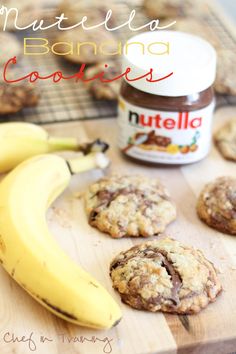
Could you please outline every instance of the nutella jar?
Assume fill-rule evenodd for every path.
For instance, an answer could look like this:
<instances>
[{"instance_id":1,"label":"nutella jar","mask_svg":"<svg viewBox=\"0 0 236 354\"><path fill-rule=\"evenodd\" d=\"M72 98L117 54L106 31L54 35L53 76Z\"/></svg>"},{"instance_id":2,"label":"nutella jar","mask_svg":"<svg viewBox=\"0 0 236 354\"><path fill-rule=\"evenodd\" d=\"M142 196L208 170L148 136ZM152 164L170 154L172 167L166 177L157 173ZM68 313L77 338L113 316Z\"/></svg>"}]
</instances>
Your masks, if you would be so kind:
<instances>
[{"instance_id":1,"label":"nutella jar","mask_svg":"<svg viewBox=\"0 0 236 354\"><path fill-rule=\"evenodd\" d=\"M175 164L184 164L199 161L208 154L211 144L211 132L213 112L215 104L212 86L215 78L216 68L216 53L213 47L206 41L196 36L176 31L159 31L157 32L147 32L132 38L125 45L123 55L123 73L129 66L130 70L122 84L119 100L119 116L118 120L119 130L119 146L123 153L133 158L152 163ZM152 76L147 74L152 68ZM138 80L132 80L137 78L143 77Z\"/></svg>"}]
</instances>

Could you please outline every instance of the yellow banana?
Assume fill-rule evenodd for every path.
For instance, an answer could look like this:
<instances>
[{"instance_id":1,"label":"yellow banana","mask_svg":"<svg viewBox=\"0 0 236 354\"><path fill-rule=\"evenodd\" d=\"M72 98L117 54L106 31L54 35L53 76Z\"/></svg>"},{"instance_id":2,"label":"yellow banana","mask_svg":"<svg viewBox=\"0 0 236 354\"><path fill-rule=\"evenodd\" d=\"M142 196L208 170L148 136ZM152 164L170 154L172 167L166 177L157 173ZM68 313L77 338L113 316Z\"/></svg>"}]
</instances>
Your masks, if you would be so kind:
<instances>
[{"instance_id":1,"label":"yellow banana","mask_svg":"<svg viewBox=\"0 0 236 354\"><path fill-rule=\"evenodd\" d=\"M94 148L93 144L87 144L79 145L76 138L66 138L50 137L46 131L41 127L35 124L20 122L13 122L9 123L0 123L0 173L7 172L25 160L36 155L48 153L61 150L80 150L83 152L89 153ZM106 144L96 140L97 145L101 144L99 149L103 151L107 148Z\"/></svg>"},{"instance_id":2,"label":"yellow banana","mask_svg":"<svg viewBox=\"0 0 236 354\"><path fill-rule=\"evenodd\" d=\"M45 217L46 209L69 184L71 177L71 172L76 173L96 167L107 167L107 158L101 153L94 153L72 161L67 161L56 155L43 155L32 158L23 162L7 175L0 184L0 259L3 266L10 275L35 299L54 314L72 323L93 328L109 328L118 323L121 317L120 308L109 294L96 280L77 265L64 253L53 238L48 229Z\"/></svg>"}]
</instances>

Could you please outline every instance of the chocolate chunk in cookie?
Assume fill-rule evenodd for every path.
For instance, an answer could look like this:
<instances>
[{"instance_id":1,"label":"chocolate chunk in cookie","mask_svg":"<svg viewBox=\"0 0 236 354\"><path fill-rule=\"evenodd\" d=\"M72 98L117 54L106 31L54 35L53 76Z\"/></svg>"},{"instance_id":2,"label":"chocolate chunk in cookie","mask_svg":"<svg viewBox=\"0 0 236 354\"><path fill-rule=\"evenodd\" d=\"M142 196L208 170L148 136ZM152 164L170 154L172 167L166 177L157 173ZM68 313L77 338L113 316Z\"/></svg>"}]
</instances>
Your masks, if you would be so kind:
<instances>
[{"instance_id":1,"label":"chocolate chunk in cookie","mask_svg":"<svg viewBox=\"0 0 236 354\"><path fill-rule=\"evenodd\" d=\"M176 218L176 208L170 198L167 190L162 185L159 180L141 176L111 176L113 177L104 178L89 187L85 197L85 206L90 225L94 226L100 230L109 234L115 238L120 238L126 236L132 236L136 237L140 236L147 237L155 235L163 232L168 224Z\"/></svg>"},{"instance_id":2,"label":"chocolate chunk in cookie","mask_svg":"<svg viewBox=\"0 0 236 354\"><path fill-rule=\"evenodd\" d=\"M236 178L230 177L221 177L206 185L199 197L197 207L197 211L200 218L202 220L208 225L224 233L236 235Z\"/></svg>"},{"instance_id":3,"label":"chocolate chunk in cookie","mask_svg":"<svg viewBox=\"0 0 236 354\"><path fill-rule=\"evenodd\" d=\"M216 145L221 153L225 158L229 160L236 161L236 119L234 119L229 122L222 127L215 135L215 141Z\"/></svg>"},{"instance_id":4,"label":"chocolate chunk in cookie","mask_svg":"<svg viewBox=\"0 0 236 354\"><path fill-rule=\"evenodd\" d=\"M113 286L120 294L122 301L134 308L141 310L147 310L153 312L161 311L166 312L184 314L193 314L197 313L211 302L213 302L222 289L221 285L217 277L217 272L212 263L205 258L201 251L184 245L179 242L169 238L147 242L133 247L127 251L120 253L112 262L110 268L110 275L113 282Z\"/></svg>"},{"instance_id":5,"label":"chocolate chunk in cookie","mask_svg":"<svg viewBox=\"0 0 236 354\"><path fill-rule=\"evenodd\" d=\"M26 107L35 106L38 102L39 98L39 94L29 85L15 85L3 83L0 83L0 115L9 114L15 113Z\"/></svg>"}]
</instances>

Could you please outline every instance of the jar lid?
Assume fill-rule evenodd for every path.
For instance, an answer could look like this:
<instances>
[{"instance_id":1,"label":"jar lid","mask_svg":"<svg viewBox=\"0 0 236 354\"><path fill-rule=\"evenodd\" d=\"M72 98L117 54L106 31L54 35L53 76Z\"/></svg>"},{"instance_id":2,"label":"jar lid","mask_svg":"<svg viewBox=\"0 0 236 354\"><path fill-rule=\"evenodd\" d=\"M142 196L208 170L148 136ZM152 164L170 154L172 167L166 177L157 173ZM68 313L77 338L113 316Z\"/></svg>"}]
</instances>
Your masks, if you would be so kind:
<instances>
[{"instance_id":1,"label":"jar lid","mask_svg":"<svg viewBox=\"0 0 236 354\"><path fill-rule=\"evenodd\" d=\"M125 78L128 83L139 90L149 93L164 96L171 96L176 97L181 96L185 96L203 91L212 85L215 79L216 71L216 51L208 42L197 36L177 31L168 31L161 30L153 32L145 32L129 39L126 43L123 49L123 72L130 66L131 70L127 75L129 79L140 77L148 73L153 68L152 80L156 80L160 78L165 77L173 72L173 74L163 80L155 82L147 82L150 76L134 81L130 81Z\"/></svg>"}]
</instances>

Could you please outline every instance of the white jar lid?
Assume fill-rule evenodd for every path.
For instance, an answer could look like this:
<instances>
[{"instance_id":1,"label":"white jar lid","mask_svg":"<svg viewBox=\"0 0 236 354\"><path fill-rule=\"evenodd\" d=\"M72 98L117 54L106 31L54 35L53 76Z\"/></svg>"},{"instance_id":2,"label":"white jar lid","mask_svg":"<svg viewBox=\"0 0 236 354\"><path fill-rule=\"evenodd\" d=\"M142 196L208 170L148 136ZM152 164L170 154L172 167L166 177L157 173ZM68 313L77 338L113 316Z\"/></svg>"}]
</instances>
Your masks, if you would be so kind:
<instances>
[{"instance_id":1,"label":"white jar lid","mask_svg":"<svg viewBox=\"0 0 236 354\"><path fill-rule=\"evenodd\" d=\"M145 32L129 39L123 49L123 72L130 66L131 72L127 74L129 79L139 77L147 73L152 67L153 71L153 80L163 77L173 72L173 75L161 81L153 83L147 81L146 77L136 81L126 81L132 86L142 91L153 94L164 96L184 96L200 92L206 89L212 85L215 79L216 71L216 52L212 46L206 41L196 36L177 31L166 31L161 30L153 32ZM169 54L159 55L151 53L166 53L169 42ZM134 41L137 44L129 44Z\"/></svg>"}]
</instances>

